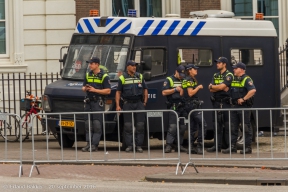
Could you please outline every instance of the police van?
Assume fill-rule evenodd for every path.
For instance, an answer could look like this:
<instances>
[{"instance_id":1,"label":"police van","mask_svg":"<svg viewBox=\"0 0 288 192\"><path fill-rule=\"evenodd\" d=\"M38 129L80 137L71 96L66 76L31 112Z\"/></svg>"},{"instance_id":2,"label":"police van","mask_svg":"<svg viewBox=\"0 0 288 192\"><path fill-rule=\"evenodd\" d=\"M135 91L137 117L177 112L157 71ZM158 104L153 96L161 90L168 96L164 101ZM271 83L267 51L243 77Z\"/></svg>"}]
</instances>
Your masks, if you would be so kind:
<instances>
[{"instance_id":1,"label":"police van","mask_svg":"<svg viewBox=\"0 0 288 192\"><path fill-rule=\"evenodd\" d=\"M199 98L204 101L203 108L212 109L208 87L213 75L217 70L214 60L221 56L227 57L229 61L228 70L233 71L231 66L241 61L247 65L246 73L251 76L256 86L257 91L254 103L254 108L271 108L280 106L280 89L278 55L278 41L277 34L272 22L263 20L243 20L232 17L234 13L222 11L203 12L192 12L190 18L154 18L144 17L140 18L132 17L86 17L79 20L67 51L61 60L63 67L61 74L61 79L46 86L43 97L43 105L45 112L53 113L68 112L83 112L83 101L85 94L81 89L88 67L86 61L93 57L99 57L102 69L109 75L112 89L111 94L106 98L105 110L115 110L114 99L119 75L124 71L127 60L134 60L140 64L138 71L142 73L149 89L149 97L146 110L166 109L165 99L161 93L164 80L168 76L173 75L177 66L189 63L194 63L199 67L197 81L205 87L199 93ZM48 126L52 132L60 134L60 126L62 126L63 147L72 147L74 143L74 126L76 123L77 141L85 140L85 127L82 115L76 115L75 123L72 115L62 116L61 120L56 115L48 118ZM115 121L115 114L110 114L105 117L106 140L117 140L117 121ZM149 125L151 134L155 138L163 139L160 119L152 118ZM258 117L259 121L258 127L270 127L269 113L259 111ZM212 112L204 115L208 125L207 139L213 139ZM256 113L251 114L251 124L255 125ZM273 127L277 124L278 113L273 118ZM167 121L165 120L164 131L168 128Z\"/></svg>"}]
</instances>

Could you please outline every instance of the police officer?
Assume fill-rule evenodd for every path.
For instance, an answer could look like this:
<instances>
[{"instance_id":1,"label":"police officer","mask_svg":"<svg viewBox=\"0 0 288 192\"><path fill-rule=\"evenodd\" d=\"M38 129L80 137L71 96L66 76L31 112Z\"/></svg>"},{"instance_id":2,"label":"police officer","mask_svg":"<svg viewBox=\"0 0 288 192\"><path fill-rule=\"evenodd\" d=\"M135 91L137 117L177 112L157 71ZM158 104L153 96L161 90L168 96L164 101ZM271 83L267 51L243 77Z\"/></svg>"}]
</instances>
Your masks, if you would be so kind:
<instances>
[{"instance_id":1,"label":"police officer","mask_svg":"<svg viewBox=\"0 0 288 192\"><path fill-rule=\"evenodd\" d=\"M233 66L234 74L234 79L231 85L231 93L233 108L251 108L253 104L254 96L256 92L256 89L254 85L253 81L249 76L245 74L246 68L245 64L240 62ZM252 144L252 129L250 123L251 110L244 110L244 117L242 115L242 111L231 111L231 143L230 147L222 151L222 153L231 153L237 153L236 143L237 141L239 124L242 124L242 118L244 118L244 123L245 143L245 154L252 154L251 142ZM243 154L243 150L241 150L240 153Z\"/></svg>"},{"instance_id":2,"label":"police officer","mask_svg":"<svg viewBox=\"0 0 288 192\"><path fill-rule=\"evenodd\" d=\"M168 108L176 111L179 117L184 117L185 115L185 110L183 100L183 96L184 92L182 86L183 80L185 77L185 68L183 65L179 65L176 69L175 74L165 79L162 90L162 95L167 97L168 106L166 107ZM172 150L173 142L177 140L177 125L178 121L174 113L172 112L170 113L169 114L169 127L167 133L166 142L165 153L170 153ZM180 151L188 152L187 151L187 149L182 146L183 140L183 136L185 132L186 127L184 123L184 122L181 121L179 126L180 140Z\"/></svg>"},{"instance_id":3,"label":"police officer","mask_svg":"<svg viewBox=\"0 0 288 192\"><path fill-rule=\"evenodd\" d=\"M116 93L115 99L116 105L116 110L119 111L121 110L120 103L120 98L123 98L124 103L123 106L123 110L144 110L148 99L148 88L143 78L142 74L136 72L136 64L133 60L128 60L126 67L127 71L122 74L119 78L118 83L118 87ZM128 146L125 151L128 152L133 152L133 129L134 125L132 125L132 114L125 113L123 114L124 122L124 133L126 145ZM135 139L136 149L137 152L141 153L144 151L141 147L143 143L144 137L144 129L145 113L136 113L136 135Z\"/></svg>"},{"instance_id":4,"label":"police officer","mask_svg":"<svg viewBox=\"0 0 288 192\"><path fill-rule=\"evenodd\" d=\"M227 70L228 59L224 57L220 57L213 61L217 62L217 68L219 72L214 74L211 82L208 87L209 89L213 94L211 97L212 104L214 109L230 108L230 88L233 78L233 74ZM215 116L214 112L212 118L214 129L214 145L212 148L208 148L206 152L215 152L217 147L217 149L220 153L222 146L222 140L225 140L224 146L225 145L229 146L228 145L229 141L229 115L228 111L217 111L217 125L215 128ZM217 137L217 144L216 141L216 135ZM221 137L224 135L224 139ZM223 127L224 129L224 133L223 132ZM216 133L216 129L217 131L217 136Z\"/></svg>"},{"instance_id":5,"label":"police officer","mask_svg":"<svg viewBox=\"0 0 288 192\"><path fill-rule=\"evenodd\" d=\"M86 92L87 95L84 101L85 102L84 107L84 111L90 112L91 111L104 111L104 106L105 96L110 94L111 90L109 76L102 71L99 66L100 61L98 57L94 57L88 61L90 70L87 74L83 84L82 91ZM85 118L85 122L86 138L87 144L82 150L83 152L94 151L98 151L98 147L99 143L102 133L102 127L103 119L102 114L92 114L90 125L91 125L90 129L90 133L91 139L89 136L89 121L88 114ZM90 141L91 143L91 149L90 146Z\"/></svg>"},{"instance_id":6,"label":"police officer","mask_svg":"<svg viewBox=\"0 0 288 192\"><path fill-rule=\"evenodd\" d=\"M198 90L203 89L203 85L198 85L198 81L196 79L197 72L199 67L198 67L193 64L188 64L186 67L186 71L188 75L185 79L182 86L184 90L184 94L185 108L187 115L189 114L191 110L200 108L201 102L198 97ZM198 112L193 112L190 117L190 133L191 149L191 153L194 154L203 154L202 145L202 112L196 111ZM197 144L197 148L194 147L194 143L196 139L194 136L197 131L198 131ZM205 122L203 119L204 128L205 130Z\"/></svg>"}]
</instances>

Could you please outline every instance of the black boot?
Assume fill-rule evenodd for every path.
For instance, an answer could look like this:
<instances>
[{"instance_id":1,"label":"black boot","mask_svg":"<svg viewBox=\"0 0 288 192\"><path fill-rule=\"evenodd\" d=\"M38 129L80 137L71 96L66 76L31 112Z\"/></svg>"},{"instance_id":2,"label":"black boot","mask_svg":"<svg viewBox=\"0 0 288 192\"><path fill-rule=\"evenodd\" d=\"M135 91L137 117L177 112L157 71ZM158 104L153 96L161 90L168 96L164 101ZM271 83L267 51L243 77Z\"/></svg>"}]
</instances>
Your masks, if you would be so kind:
<instances>
[{"instance_id":1,"label":"black boot","mask_svg":"<svg viewBox=\"0 0 288 192\"><path fill-rule=\"evenodd\" d=\"M180 145L180 152L187 152L188 151L184 146ZM178 146L176 146L176 150L174 151L178 151Z\"/></svg>"},{"instance_id":2,"label":"black boot","mask_svg":"<svg viewBox=\"0 0 288 192\"><path fill-rule=\"evenodd\" d=\"M212 147L207 149L206 151L209 152L216 152L216 146L214 146ZM219 146L218 148L218 152L221 152L221 148Z\"/></svg>"},{"instance_id":3,"label":"black boot","mask_svg":"<svg viewBox=\"0 0 288 192\"><path fill-rule=\"evenodd\" d=\"M202 155L203 153L202 147L202 143L201 142L197 144L197 154L198 154Z\"/></svg>"},{"instance_id":4,"label":"black boot","mask_svg":"<svg viewBox=\"0 0 288 192\"><path fill-rule=\"evenodd\" d=\"M231 153L237 153L237 150L236 145L231 145ZM222 150L222 153L226 154L230 154L230 147L226 148L228 149Z\"/></svg>"},{"instance_id":5,"label":"black boot","mask_svg":"<svg viewBox=\"0 0 288 192\"><path fill-rule=\"evenodd\" d=\"M132 146L128 146L125 150L127 152L133 152L133 147Z\"/></svg>"},{"instance_id":6,"label":"black boot","mask_svg":"<svg viewBox=\"0 0 288 192\"><path fill-rule=\"evenodd\" d=\"M172 149L171 145L167 144L165 148L165 153L171 153Z\"/></svg>"},{"instance_id":7,"label":"black boot","mask_svg":"<svg viewBox=\"0 0 288 192\"><path fill-rule=\"evenodd\" d=\"M143 153L143 150L141 146L136 146L136 152Z\"/></svg>"},{"instance_id":8,"label":"black boot","mask_svg":"<svg viewBox=\"0 0 288 192\"><path fill-rule=\"evenodd\" d=\"M251 146L247 146L246 148L245 146L245 154L252 154L252 150ZM240 154L244 154L244 151L242 150L241 149Z\"/></svg>"},{"instance_id":9,"label":"black boot","mask_svg":"<svg viewBox=\"0 0 288 192\"><path fill-rule=\"evenodd\" d=\"M197 154L197 150L192 143L191 148L191 154ZM189 154L189 148L187 151L187 154Z\"/></svg>"},{"instance_id":10,"label":"black boot","mask_svg":"<svg viewBox=\"0 0 288 192\"><path fill-rule=\"evenodd\" d=\"M98 147L94 145L91 145L91 147L89 151L98 151Z\"/></svg>"},{"instance_id":11,"label":"black boot","mask_svg":"<svg viewBox=\"0 0 288 192\"><path fill-rule=\"evenodd\" d=\"M82 152L88 152L88 151L90 147L90 145L88 141L86 146L82 148Z\"/></svg>"}]
</instances>

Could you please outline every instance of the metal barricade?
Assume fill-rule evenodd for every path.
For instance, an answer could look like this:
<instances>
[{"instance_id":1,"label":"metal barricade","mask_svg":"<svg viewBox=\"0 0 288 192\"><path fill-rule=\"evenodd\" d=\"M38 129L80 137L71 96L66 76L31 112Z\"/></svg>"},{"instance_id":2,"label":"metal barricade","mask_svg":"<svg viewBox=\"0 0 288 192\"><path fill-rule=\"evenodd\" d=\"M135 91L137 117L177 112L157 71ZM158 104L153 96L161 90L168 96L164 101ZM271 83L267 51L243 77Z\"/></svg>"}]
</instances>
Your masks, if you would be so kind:
<instances>
[{"instance_id":1,"label":"metal barricade","mask_svg":"<svg viewBox=\"0 0 288 192\"><path fill-rule=\"evenodd\" d=\"M4 147L4 150L0 150L0 158L1 156L0 162L3 163L19 163L20 167L19 168L19 176L20 178L22 174L23 176L22 155L22 131L20 128L20 123L21 119L19 115L15 114L8 113L4 113L0 112L0 133L2 137L4 140L4 146L2 142L1 141L0 145ZM16 142L19 138L20 139L20 143ZM19 146L19 151L14 149L17 149Z\"/></svg>"},{"instance_id":2,"label":"metal barricade","mask_svg":"<svg viewBox=\"0 0 288 192\"><path fill-rule=\"evenodd\" d=\"M274 160L288 160L287 153L287 142L286 135L287 137L286 125L287 121L286 118L287 112L287 108L226 108L224 109L197 109L190 111L188 117L185 121L188 125L188 132L189 154L188 158L189 162L185 166L184 170L182 171L182 175L184 174L188 166L192 165L197 173L199 173L194 163L196 161L234 161L245 160L254 161L259 160L263 161ZM229 154L223 154L220 152L218 152L218 146L216 145L216 151L213 153L209 153L205 151L205 143L203 139L203 143L202 147L203 153L202 155L191 155L191 148L190 127L191 127L190 123L191 113L202 112L202 139L204 136L204 113L211 112L215 115L215 127L217 127L218 120L217 117L217 112L222 112L224 111L228 112L229 122L229 148L231 145L231 113L237 111L242 115L241 124L239 124L238 128L242 128L242 130L245 130L244 115L244 111L251 111L256 116L254 120L255 120L256 136L256 150L255 147L252 150L252 154L247 155L245 152L245 131L242 132L243 142L244 140L242 149L244 154L232 153L230 148ZM283 152L279 153L274 153L273 148L273 135L274 137L273 128L273 123L274 125L272 114L277 111L282 114L283 118L284 140L283 138L285 144ZM259 113L265 113L269 113L270 149L271 152L260 152L259 141L260 141L258 133L259 131L259 122L264 120L259 117ZM216 133L216 143L218 139L217 133L218 129L215 129Z\"/></svg>"},{"instance_id":3,"label":"metal barricade","mask_svg":"<svg viewBox=\"0 0 288 192\"><path fill-rule=\"evenodd\" d=\"M46 149L45 151L46 155L43 155L43 152L39 154L35 143L33 129L32 130L32 156L33 164L31 168L29 177L31 177L34 167L36 168L39 175L40 173L39 169L37 166L38 164L49 163L83 163L106 162L135 161L177 161L176 170L176 176L180 165L182 171L183 171L183 167L181 163L180 149L179 128L179 124L177 124L177 137L178 152L166 154L164 150L165 146L164 139L162 141L162 153L151 153L150 144L150 133L149 120L152 118L160 118L161 122L161 130L162 138L166 138L165 137L164 124L164 113L171 113L175 114L178 120L178 115L175 111L171 110L135 110L133 111L116 111L94 112L79 112L75 113L71 112L67 113L40 113L36 115L43 115L46 123L46 127L48 127L48 122L51 118L56 116L59 121L60 132L58 136L58 140L61 145L60 151L56 149L52 151L51 147L49 145L49 139L48 130L46 133ZM74 147L75 149L73 153L72 150L64 150L63 145L63 135L63 128L60 122L66 119L62 117L66 115L73 116L73 121L76 123L76 115L88 115L89 127L89 136L91 139L91 120L89 116L93 114L101 114L103 122L103 153L104 153L102 157L100 156L100 152L91 152L91 150L87 153L81 153L81 157L78 153L77 132L78 128L76 124L71 128L71 132L73 132L73 139L75 140ZM134 146L133 149L133 153L121 153L121 139L120 116L125 113L130 113L133 117L135 113L146 113L147 141L148 146L147 153L144 150L144 153L136 153ZM108 151L107 147L105 120L105 116L111 114L115 114L114 119L117 123L117 133L118 151L114 152ZM133 133L133 144L135 147L135 127L132 129ZM134 118L132 118L132 125L134 125ZM60 158L55 158L58 154ZM35 118L35 114L32 118ZM90 146L91 148L91 141Z\"/></svg>"}]
</instances>

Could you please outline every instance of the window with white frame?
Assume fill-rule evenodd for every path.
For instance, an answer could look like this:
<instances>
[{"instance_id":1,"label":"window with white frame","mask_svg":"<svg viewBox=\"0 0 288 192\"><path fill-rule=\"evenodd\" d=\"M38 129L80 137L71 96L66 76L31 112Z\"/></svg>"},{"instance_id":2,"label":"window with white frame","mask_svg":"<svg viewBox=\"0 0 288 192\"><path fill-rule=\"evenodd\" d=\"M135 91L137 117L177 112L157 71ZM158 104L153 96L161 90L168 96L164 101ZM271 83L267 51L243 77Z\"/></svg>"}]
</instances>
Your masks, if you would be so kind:
<instances>
[{"instance_id":1,"label":"window with white frame","mask_svg":"<svg viewBox=\"0 0 288 192\"><path fill-rule=\"evenodd\" d=\"M128 9L135 9L134 0L112 0L112 10L113 16L121 16L119 17L123 16L126 17L128 14Z\"/></svg>"},{"instance_id":2,"label":"window with white frame","mask_svg":"<svg viewBox=\"0 0 288 192\"><path fill-rule=\"evenodd\" d=\"M6 28L5 7L5 0L0 0L0 54L6 54Z\"/></svg>"},{"instance_id":3,"label":"window with white frame","mask_svg":"<svg viewBox=\"0 0 288 192\"><path fill-rule=\"evenodd\" d=\"M263 13L264 19L264 20L268 20L272 21L272 22L279 35L279 23L278 4L278 0L232 0L232 11L234 12L235 16L244 19L253 19L253 15L254 17L256 13Z\"/></svg>"},{"instance_id":4,"label":"window with white frame","mask_svg":"<svg viewBox=\"0 0 288 192\"><path fill-rule=\"evenodd\" d=\"M252 0L232 0L232 11L234 12L235 16L247 16L249 17L250 15L252 20L253 16L253 9Z\"/></svg>"},{"instance_id":5,"label":"window with white frame","mask_svg":"<svg viewBox=\"0 0 288 192\"><path fill-rule=\"evenodd\" d=\"M140 17L153 17L151 16L158 17L162 17L162 0L140 0Z\"/></svg>"},{"instance_id":6,"label":"window with white frame","mask_svg":"<svg viewBox=\"0 0 288 192\"><path fill-rule=\"evenodd\" d=\"M128 16L128 9L133 9L140 10L140 17L153 17L151 16L158 17L162 17L162 0L112 0L112 10L113 16L124 16L124 17ZM139 7L135 7L138 5L139 5Z\"/></svg>"}]
</instances>

